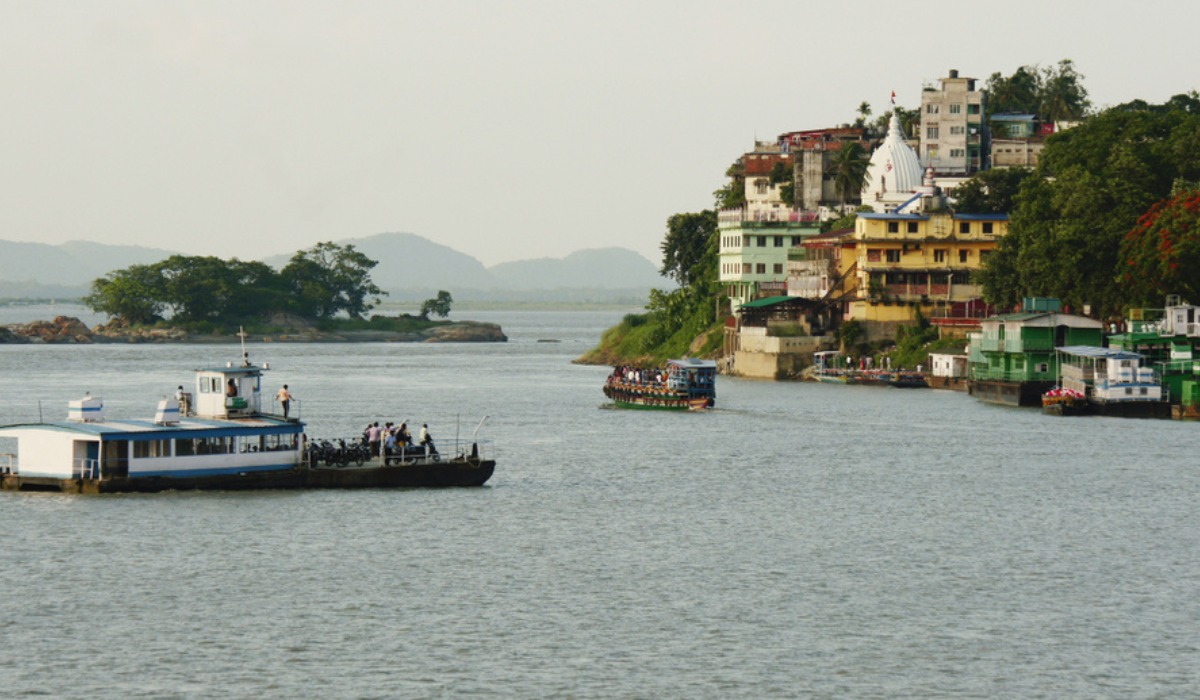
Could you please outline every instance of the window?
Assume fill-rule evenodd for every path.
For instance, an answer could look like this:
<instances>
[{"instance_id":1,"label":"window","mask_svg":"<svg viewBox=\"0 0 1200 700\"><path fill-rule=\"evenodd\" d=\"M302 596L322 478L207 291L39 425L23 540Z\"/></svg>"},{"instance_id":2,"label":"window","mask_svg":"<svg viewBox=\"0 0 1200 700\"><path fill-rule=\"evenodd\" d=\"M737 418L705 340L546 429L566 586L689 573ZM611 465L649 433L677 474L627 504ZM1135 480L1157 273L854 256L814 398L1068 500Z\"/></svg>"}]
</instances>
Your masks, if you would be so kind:
<instances>
[{"instance_id":1,"label":"window","mask_svg":"<svg viewBox=\"0 0 1200 700\"><path fill-rule=\"evenodd\" d=\"M935 139L939 138L939 127L927 127L927 139Z\"/></svg>"},{"instance_id":2,"label":"window","mask_svg":"<svg viewBox=\"0 0 1200 700\"><path fill-rule=\"evenodd\" d=\"M766 236L756 236L757 240L756 243L757 247L766 247Z\"/></svg>"},{"instance_id":3,"label":"window","mask_svg":"<svg viewBox=\"0 0 1200 700\"><path fill-rule=\"evenodd\" d=\"M949 107L949 112L952 114L960 114L962 111L962 104L950 104Z\"/></svg>"},{"instance_id":4,"label":"window","mask_svg":"<svg viewBox=\"0 0 1200 700\"><path fill-rule=\"evenodd\" d=\"M989 222L984 222L982 225L982 232L985 234L993 234L993 223Z\"/></svg>"},{"instance_id":5,"label":"window","mask_svg":"<svg viewBox=\"0 0 1200 700\"><path fill-rule=\"evenodd\" d=\"M750 274L752 270L751 263L742 263L742 274Z\"/></svg>"},{"instance_id":6,"label":"window","mask_svg":"<svg viewBox=\"0 0 1200 700\"><path fill-rule=\"evenodd\" d=\"M799 236L791 236L791 246L793 247L800 246L802 238Z\"/></svg>"},{"instance_id":7,"label":"window","mask_svg":"<svg viewBox=\"0 0 1200 700\"><path fill-rule=\"evenodd\" d=\"M886 251L886 261L889 263L899 263L901 258L901 251L892 249Z\"/></svg>"},{"instance_id":8,"label":"window","mask_svg":"<svg viewBox=\"0 0 1200 700\"><path fill-rule=\"evenodd\" d=\"M765 263L756 263L756 274L766 274L766 267Z\"/></svg>"},{"instance_id":9,"label":"window","mask_svg":"<svg viewBox=\"0 0 1200 700\"><path fill-rule=\"evenodd\" d=\"M980 104L967 104L967 113L971 115L976 115L980 114L981 108Z\"/></svg>"},{"instance_id":10,"label":"window","mask_svg":"<svg viewBox=\"0 0 1200 700\"><path fill-rule=\"evenodd\" d=\"M964 263L968 262L970 250L966 249L960 249L959 254L959 259L960 263Z\"/></svg>"},{"instance_id":11,"label":"window","mask_svg":"<svg viewBox=\"0 0 1200 700\"><path fill-rule=\"evenodd\" d=\"M936 104L926 104L926 114L937 114L940 107Z\"/></svg>"},{"instance_id":12,"label":"window","mask_svg":"<svg viewBox=\"0 0 1200 700\"><path fill-rule=\"evenodd\" d=\"M768 180L759 178L755 181L756 193L759 195L765 195L768 190Z\"/></svg>"},{"instance_id":13,"label":"window","mask_svg":"<svg viewBox=\"0 0 1200 700\"><path fill-rule=\"evenodd\" d=\"M887 233L899 233L899 222L895 221L888 221L887 224Z\"/></svg>"},{"instance_id":14,"label":"window","mask_svg":"<svg viewBox=\"0 0 1200 700\"><path fill-rule=\"evenodd\" d=\"M950 126L950 135L965 135L966 131L964 126L959 125L957 126Z\"/></svg>"},{"instance_id":15,"label":"window","mask_svg":"<svg viewBox=\"0 0 1200 700\"><path fill-rule=\"evenodd\" d=\"M134 458L157 458L170 456L170 440L148 440L146 441L134 441L132 444Z\"/></svg>"},{"instance_id":16,"label":"window","mask_svg":"<svg viewBox=\"0 0 1200 700\"><path fill-rule=\"evenodd\" d=\"M784 239L782 236L774 236L774 247L778 248L779 247L783 247L783 243Z\"/></svg>"},{"instance_id":17,"label":"window","mask_svg":"<svg viewBox=\"0 0 1200 700\"><path fill-rule=\"evenodd\" d=\"M934 263L943 263L946 261L947 253L948 251L945 249L934 249Z\"/></svg>"},{"instance_id":18,"label":"window","mask_svg":"<svg viewBox=\"0 0 1200 700\"><path fill-rule=\"evenodd\" d=\"M774 274L783 274L783 263L774 263Z\"/></svg>"},{"instance_id":19,"label":"window","mask_svg":"<svg viewBox=\"0 0 1200 700\"><path fill-rule=\"evenodd\" d=\"M927 147L927 160L932 161L938 159L938 150L937 146L931 145Z\"/></svg>"},{"instance_id":20,"label":"window","mask_svg":"<svg viewBox=\"0 0 1200 700\"><path fill-rule=\"evenodd\" d=\"M911 221L907 223L907 233L918 233L918 222Z\"/></svg>"},{"instance_id":21,"label":"window","mask_svg":"<svg viewBox=\"0 0 1200 700\"><path fill-rule=\"evenodd\" d=\"M960 222L959 227L959 234L970 234L970 222Z\"/></svg>"},{"instance_id":22,"label":"window","mask_svg":"<svg viewBox=\"0 0 1200 700\"><path fill-rule=\"evenodd\" d=\"M965 149L950 149L950 158L960 158L965 157Z\"/></svg>"}]
</instances>

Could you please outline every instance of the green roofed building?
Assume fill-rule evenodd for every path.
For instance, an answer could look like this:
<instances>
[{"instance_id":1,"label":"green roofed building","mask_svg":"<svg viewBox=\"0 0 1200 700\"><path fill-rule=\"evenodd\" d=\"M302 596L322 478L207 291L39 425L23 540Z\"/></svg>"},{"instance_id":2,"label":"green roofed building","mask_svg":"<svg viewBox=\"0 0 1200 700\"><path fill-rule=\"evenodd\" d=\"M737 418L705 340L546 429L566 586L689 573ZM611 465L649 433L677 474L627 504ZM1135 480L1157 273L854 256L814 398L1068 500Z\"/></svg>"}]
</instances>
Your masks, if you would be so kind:
<instances>
[{"instance_id":1,"label":"green roofed building","mask_svg":"<svg viewBox=\"0 0 1200 700\"><path fill-rule=\"evenodd\" d=\"M1064 346L1104 346L1104 325L1096 319L1061 313L1058 300L1026 299L1021 313L992 316L981 321L981 332L972 335L969 350L969 392L984 401L1018 406L1040 406L1042 395L1056 384L1059 372L1056 348Z\"/></svg>"}]
</instances>

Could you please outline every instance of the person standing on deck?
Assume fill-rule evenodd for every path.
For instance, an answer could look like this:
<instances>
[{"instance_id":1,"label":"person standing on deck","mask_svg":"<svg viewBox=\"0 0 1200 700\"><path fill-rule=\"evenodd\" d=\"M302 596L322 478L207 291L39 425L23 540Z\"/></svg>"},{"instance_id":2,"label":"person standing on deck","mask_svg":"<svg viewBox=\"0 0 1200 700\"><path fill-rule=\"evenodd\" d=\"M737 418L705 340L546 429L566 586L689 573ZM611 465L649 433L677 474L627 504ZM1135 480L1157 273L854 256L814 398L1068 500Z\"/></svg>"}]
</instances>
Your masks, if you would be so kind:
<instances>
[{"instance_id":1,"label":"person standing on deck","mask_svg":"<svg viewBox=\"0 0 1200 700\"><path fill-rule=\"evenodd\" d=\"M284 384L281 390L278 392L277 397L281 405L284 419L288 419L290 404L293 398L288 389L288 385Z\"/></svg>"},{"instance_id":2,"label":"person standing on deck","mask_svg":"<svg viewBox=\"0 0 1200 700\"><path fill-rule=\"evenodd\" d=\"M378 422L374 422L368 429L368 440L372 456L379 456L379 451L381 436L381 431Z\"/></svg>"}]
</instances>

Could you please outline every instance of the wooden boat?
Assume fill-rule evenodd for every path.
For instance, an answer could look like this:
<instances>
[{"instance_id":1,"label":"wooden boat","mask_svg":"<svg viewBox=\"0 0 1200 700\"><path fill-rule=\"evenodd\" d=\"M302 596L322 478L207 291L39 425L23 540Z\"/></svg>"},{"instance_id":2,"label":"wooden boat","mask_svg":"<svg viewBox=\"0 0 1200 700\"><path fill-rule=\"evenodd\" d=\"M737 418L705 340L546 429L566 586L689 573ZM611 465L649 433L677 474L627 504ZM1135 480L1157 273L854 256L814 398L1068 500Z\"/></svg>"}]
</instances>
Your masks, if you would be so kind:
<instances>
[{"instance_id":1,"label":"wooden boat","mask_svg":"<svg viewBox=\"0 0 1200 700\"><path fill-rule=\"evenodd\" d=\"M709 360L684 358L669 360L665 368L655 369L641 369L629 367L614 368L603 388L604 394L611 399L616 406L627 408L671 410L701 410L714 407L715 401L716 362Z\"/></svg>"},{"instance_id":2,"label":"wooden boat","mask_svg":"<svg viewBox=\"0 0 1200 700\"><path fill-rule=\"evenodd\" d=\"M244 363L196 370L194 392L180 391L177 398L160 400L154 420L110 420L105 417L103 398L89 396L69 404L66 422L21 424L0 427L0 437L16 438L17 454L0 455L0 488L17 491L44 490L78 493L149 492L172 490L479 486L494 473L495 461L489 456L490 444L476 439L448 447L449 456L424 453L394 464L379 463L353 467L320 464L310 458L301 418L265 411L261 401L262 374L268 367Z\"/></svg>"}]
</instances>

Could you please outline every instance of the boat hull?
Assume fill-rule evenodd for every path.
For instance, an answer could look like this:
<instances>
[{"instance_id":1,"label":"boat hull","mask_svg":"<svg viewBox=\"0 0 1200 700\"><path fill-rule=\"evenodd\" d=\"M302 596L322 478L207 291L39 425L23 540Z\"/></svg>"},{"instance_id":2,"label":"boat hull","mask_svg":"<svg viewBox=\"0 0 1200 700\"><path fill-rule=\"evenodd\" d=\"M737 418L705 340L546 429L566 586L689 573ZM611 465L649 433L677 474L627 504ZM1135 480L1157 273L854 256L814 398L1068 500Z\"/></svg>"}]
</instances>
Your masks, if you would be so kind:
<instances>
[{"instance_id":1,"label":"boat hull","mask_svg":"<svg viewBox=\"0 0 1200 700\"><path fill-rule=\"evenodd\" d=\"M980 400L985 402L1011 406L1032 407L1042 406L1042 396L1054 386L1053 382L1043 381L971 380L968 384L968 392Z\"/></svg>"},{"instance_id":2,"label":"boat hull","mask_svg":"<svg viewBox=\"0 0 1200 700\"><path fill-rule=\"evenodd\" d=\"M648 397L641 397L637 398L613 398L613 404L620 408L647 410L692 411L704 410L712 407L707 399L671 399Z\"/></svg>"},{"instance_id":3,"label":"boat hull","mask_svg":"<svg viewBox=\"0 0 1200 700\"><path fill-rule=\"evenodd\" d=\"M319 467L194 477L108 477L100 479L67 479L6 475L0 483L0 489L12 491L49 491L89 494L118 493L153 493L165 491L209 490L338 489L367 488L437 488L483 486L494 473L495 461L468 458L401 465L353 467Z\"/></svg>"}]
</instances>

